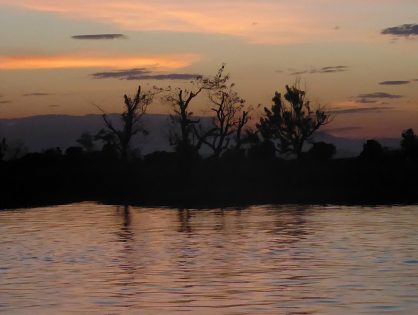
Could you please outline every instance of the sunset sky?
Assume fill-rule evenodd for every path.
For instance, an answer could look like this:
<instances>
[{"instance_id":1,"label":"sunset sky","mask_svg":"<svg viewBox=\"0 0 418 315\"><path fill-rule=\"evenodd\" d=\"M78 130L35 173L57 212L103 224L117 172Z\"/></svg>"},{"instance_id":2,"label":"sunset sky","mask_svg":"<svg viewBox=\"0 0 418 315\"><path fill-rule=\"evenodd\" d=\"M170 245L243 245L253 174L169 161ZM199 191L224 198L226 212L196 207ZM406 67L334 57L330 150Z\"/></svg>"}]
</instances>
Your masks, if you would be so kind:
<instances>
[{"instance_id":1,"label":"sunset sky","mask_svg":"<svg viewBox=\"0 0 418 315\"><path fill-rule=\"evenodd\" d=\"M184 86L194 74L212 75L224 61L232 81L237 84L237 89L250 105L269 105L275 90L283 90L285 85L300 80L314 102L325 106L336 116L327 129L332 134L345 137L399 137L402 130L411 127L418 131L418 23L418 0L213 0L209 1L171 0L0 0L0 118L10 118L49 114L83 115L98 112L93 103L98 104L108 112L120 111L123 93L133 93L138 84L145 86ZM149 111L153 113L168 113L168 105L155 103Z\"/></svg>"}]
</instances>

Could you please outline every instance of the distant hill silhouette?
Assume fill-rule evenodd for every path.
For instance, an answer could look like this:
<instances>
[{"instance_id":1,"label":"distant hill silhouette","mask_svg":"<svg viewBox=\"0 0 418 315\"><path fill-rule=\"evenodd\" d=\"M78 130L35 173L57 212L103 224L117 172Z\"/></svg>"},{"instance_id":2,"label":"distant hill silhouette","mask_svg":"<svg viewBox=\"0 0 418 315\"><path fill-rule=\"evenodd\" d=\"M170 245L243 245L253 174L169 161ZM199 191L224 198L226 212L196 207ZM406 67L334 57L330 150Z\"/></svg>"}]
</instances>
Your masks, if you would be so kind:
<instances>
[{"instance_id":1,"label":"distant hill silhouette","mask_svg":"<svg viewBox=\"0 0 418 315\"><path fill-rule=\"evenodd\" d=\"M72 116L68 115L43 115L23 118L9 119L0 119L0 134L9 141L20 140L24 143L30 152L36 152L51 148L59 147L64 150L69 147L79 145L76 141L83 132L88 132L93 135L103 128L103 120L101 115ZM146 127L151 133L147 136L140 136L135 138L133 147L138 146L142 148L144 154L158 150L171 150L168 143L169 125L170 127L169 117L166 115L149 114L144 117L144 123ZM118 125L120 118L120 114L110 114L109 117Z\"/></svg>"},{"instance_id":2,"label":"distant hill silhouette","mask_svg":"<svg viewBox=\"0 0 418 315\"><path fill-rule=\"evenodd\" d=\"M41 151L50 148L59 147L64 150L69 147L78 145L75 140L79 138L82 132L88 132L95 135L103 126L102 115L96 114L82 116L60 115L45 115L11 119L0 119L0 134L10 141L21 140L26 146L30 152ZM144 116L143 121L150 134L146 137L140 136L134 139L133 147L140 147L143 155L154 151L168 151L172 150L168 142L170 126L169 116L160 114L148 114ZM336 157L345 157L358 156L362 150L365 139L352 139L333 136L320 130L315 137L315 141L322 141L334 144L337 149ZM382 145L392 148L399 148L399 138L376 138ZM109 116L115 123L119 122L119 114L110 114Z\"/></svg>"}]
</instances>

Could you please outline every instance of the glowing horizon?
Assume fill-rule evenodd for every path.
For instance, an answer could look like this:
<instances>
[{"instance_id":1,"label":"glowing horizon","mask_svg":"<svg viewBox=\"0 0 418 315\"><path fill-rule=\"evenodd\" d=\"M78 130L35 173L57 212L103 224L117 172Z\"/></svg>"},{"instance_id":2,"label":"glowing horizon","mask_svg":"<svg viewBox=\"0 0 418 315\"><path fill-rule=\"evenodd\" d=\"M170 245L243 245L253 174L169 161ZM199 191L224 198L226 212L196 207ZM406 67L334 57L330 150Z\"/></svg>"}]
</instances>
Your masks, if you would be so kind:
<instances>
[{"instance_id":1,"label":"glowing horizon","mask_svg":"<svg viewBox=\"0 0 418 315\"><path fill-rule=\"evenodd\" d=\"M4 26L0 29L0 100L0 116L10 118L52 113L75 114L79 115L92 113L90 102L100 101L110 112L118 110L117 102L123 94L139 85L184 86L193 74L212 75L224 61L238 92L252 105L268 106L275 90L281 90L298 79L305 84L313 103L325 105L345 119L333 120L333 128L340 135L358 135L376 133L387 135L398 134L399 126L413 127L418 110L418 72L414 65L418 64L418 35L415 31L411 12L418 12L418 3L414 0L280 0L243 0L199 2L188 0L24 0L18 1L0 0L0 18ZM48 96L58 107L48 107L41 98L21 98L28 90L57 96ZM138 68L153 75L141 75L125 77L107 72L124 70L129 73ZM156 104L150 109L154 113L167 113L167 106ZM204 112L204 101L195 105L194 113ZM387 128L377 127L380 120ZM58 96L72 94L71 98Z\"/></svg>"},{"instance_id":2,"label":"glowing horizon","mask_svg":"<svg viewBox=\"0 0 418 315\"><path fill-rule=\"evenodd\" d=\"M169 55L165 56L103 56L91 54L86 56L78 54L72 55L56 55L34 56L0 56L0 69L7 70L38 69L81 68L104 68L117 69L143 67L148 67L157 68L163 70L184 68L197 60L197 56L190 54L182 56Z\"/></svg>"}]
</instances>

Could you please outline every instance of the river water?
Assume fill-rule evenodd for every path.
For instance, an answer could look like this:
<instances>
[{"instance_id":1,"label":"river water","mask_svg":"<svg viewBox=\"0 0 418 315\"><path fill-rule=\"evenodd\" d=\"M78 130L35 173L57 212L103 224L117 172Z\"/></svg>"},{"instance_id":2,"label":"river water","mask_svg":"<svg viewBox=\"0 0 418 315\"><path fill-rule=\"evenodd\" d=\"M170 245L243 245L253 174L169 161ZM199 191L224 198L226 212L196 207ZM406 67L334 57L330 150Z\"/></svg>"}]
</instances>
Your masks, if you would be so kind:
<instances>
[{"instance_id":1,"label":"river water","mask_svg":"<svg viewBox=\"0 0 418 315\"><path fill-rule=\"evenodd\" d=\"M61 206L0 212L0 313L11 314L263 314L418 314L418 206L368 207L254 206L256 207L201 210L187 210L164 208L141 208L84 203Z\"/></svg>"}]
</instances>

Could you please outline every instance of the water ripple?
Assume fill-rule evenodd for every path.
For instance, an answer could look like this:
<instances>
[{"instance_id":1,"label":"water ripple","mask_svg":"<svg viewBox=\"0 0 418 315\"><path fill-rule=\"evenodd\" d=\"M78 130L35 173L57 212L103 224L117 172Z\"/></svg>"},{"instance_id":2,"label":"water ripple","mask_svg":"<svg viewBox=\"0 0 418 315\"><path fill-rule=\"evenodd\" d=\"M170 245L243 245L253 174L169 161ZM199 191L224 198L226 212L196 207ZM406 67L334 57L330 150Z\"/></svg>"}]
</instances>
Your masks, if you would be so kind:
<instances>
[{"instance_id":1,"label":"water ripple","mask_svg":"<svg viewBox=\"0 0 418 315\"><path fill-rule=\"evenodd\" d=\"M137 313L146 314L293 314L412 314L418 312L418 231L416 227L418 207L390 207L384 208L273 206L201 210L117 207L84 203L64 206L0 212L0 311L4 313L56 314L60 313L113 314Z\"/></svg>"}]
</instances>

